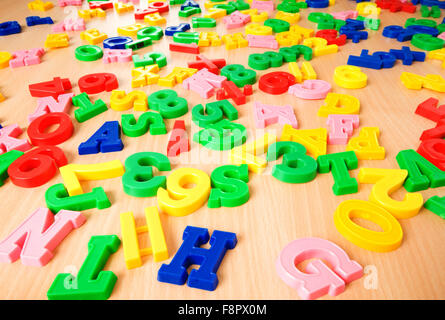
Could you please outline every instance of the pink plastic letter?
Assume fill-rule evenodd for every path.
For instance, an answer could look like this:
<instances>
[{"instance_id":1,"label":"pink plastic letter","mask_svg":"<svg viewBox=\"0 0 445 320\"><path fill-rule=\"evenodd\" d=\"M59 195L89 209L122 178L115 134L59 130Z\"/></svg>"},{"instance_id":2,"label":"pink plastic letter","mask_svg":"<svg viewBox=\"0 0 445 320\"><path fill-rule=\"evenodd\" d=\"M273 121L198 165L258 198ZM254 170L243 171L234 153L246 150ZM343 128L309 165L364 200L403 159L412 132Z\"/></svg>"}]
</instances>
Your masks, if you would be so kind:
<instances>
[{"instance_id":1,"label":"pink plastic letter","mask_svg":"<svg viewBox=\"0 0 445 320\"><path fill-rule=\"evenodd\" d=\"M248 39L249 47L267 48L274 49L278 49L279 46L277 41L275 40L275 36L273 35L254 35L248 34L246 37L247 41Z\"/></svg>"},{"instance_id":2,"label":"pink plastic letter","mask_svg":"<svg viewBox=\"0 0 445 320\"><path fill-rule=\"evenodd\" d=\"M58 96L58 101L51 96L46 97L38 98L37 102L37 106L33 114L30 114L28 117L29 124L30 123L37 118L45 114L55 112L68 112L71 105L71 100L75 93L66 93Z\"/></svg>"},{"instance_id":3,"label":"pink plastic letter","mask_svg":"<svg viewBox=\"0 0 445 320\"><path fill-rule=\"evenodd\" d=\"M24 50L13 52L13 55L14 59L10 60L9 63L10 67L13 68L24 66L32 65L41 63L40 62L40 58L45 52L44 48L33 48L35 49Z\"/></svg>"},{"instance_id":4,"label":"pink plastic letter","mask_svg":"<svg viewBox=\"0 0 445 320\"><path fill-rule=\"evenodd\" d=\"M60 7L69 6L81 6L82 4L82 0L58 0L58 4Z\"/></svg>"},{"instance_id":5,"label":"pink plastic letter","mask_svg":"<svg viewBox=\"0 0 445 320\"><path fill-rule=\"evenodd\" d=\"M282 106L278 106L266 105L259 102L254 102L254 118L257 128L263 128L271 124L278 123L283 124L290 124L293 128L298 128L298 123L294 114L293 109L290 105Z\"/></svg>"},{"instance_id":6,"label":"pink plastic letter","mask_svg":"<svg viewBox=\"0 0 445 320\"><path fill-rule=\"evenodd\" d=\"M277 271L281 279L287 284L297 290L301 298L306 300L311 299L315 299L326 294L333 296L337 295L343 292L345 288L345 284L363 277L363 269L361 265L349 258L345 251L335 244L327 240L319 238L303 238L291 242L284 248L276 262ZM305 272L300 271L296 266L305 260L315 258L322 259L327 261L332 266L332 270L321 260L314 260L307 265Z\"/></svg>"},{"instance_id":7,"label":"pink plastic letter","mask_svg":"<svg viewBox=\"0 0 445 320\"><path fill-rule=\"evenodd\" d=\"M331 88L331 84L323 80L307 80L300 84L296 84L288 88L288 93L300 98L308 100L314 100L327 98L326 97Z\"/></svg>"},{"instance_id":8,"label":"pink plastic letter","mask_svg":"<svg viewBox=\"0 0 445 320\"><path fill-rule=\"evenodd\" d=\"M353 10L347 10L349 11L344 11L340 12L332 13L332 15L334 18L335 19L343 20L350 19L356 19L358 15L358 12Z\"/></svg>"},{"instance_id":9,"label":"pink plastic letter","mask_svg":"<svg viewBox=\"0 0 445 320\"><path fill-rule=\"evenodd\" d=\"M249 15L244 14L238 11L236 11L231 14L223 18L223 21L226 26L226 29L240 28L246 24L251 21L251 16Z\"/></svg>"},{"instance_id":10,"label":"pink plastic letter","mask_svg":"<svg viewBox=\"0 0 445 320\"><path fill-rule=\"evenodd\" d=\"M354 128L358 128L359 124L359 115L339 114L332 114L328 116L327 123L330 127L330 130L328 140L328 144L343 144L343 145L347 144L349 138L352 134Z\"/></svg>"},{"instance_id":11,"label":"pink plastic letter","mask_svg":"<svg viewBox=\"0 0 445 320\"><path fill-rule=\"evenodd\" d=\"M114 62L128 62L132 60L132 49L104 49L103 62L104 63L106 64Z\"/></svg>"},{"instance_id":12,"label":"pink plastic letter","mask_svg":"<svg viewBox=\"0 0 445 320\"><path fill-rule=\"evenodd\" d=\"M273 13L274 9L274 5L273 1L267 1L257 0L253 0L251 6L252 9L256 8L259 11L266 11L269 13Z\"/></svg>"},{"instance_id":13,"label":"pink plastic letter","mask_svg":"<svg viewBox=\"0 0 445 320\"><path fill-rule=\"evenodd\" d=\"M222 88L222 82L228 78L209 72L207 68L203 68L196 73L192 76L188 78L183 81L183 88L194 91L199 94L203 98L208 98L212 96L215 92L215 88Z\"/></svg>"},{"instance_id":14,"label":"pink plastic letter","mask_svg":"<svg viewBox=\"0 0 445 320\"><path fill-rule=\"evenodd\" d=\"M6 262L11 263L21 258L23 265L42 266L47 264L53 256L52 252L73 229L78 228L86 221L85 217L79 212L65 210L61 210L55 215L46 208L40 208L35 211L16 229L5 239L0 244L0 262Z\"/></svg>"},{"instance_id":15,"label":"pink plastic letter","mask_svg":"<svg viewBox=\"0 0 445 320\"><path fill-rule=\"evenodd\" d=\"M0 130L0 154L4 153L11 150L18 150L24 152L30 149L31 147L27 140L23 139L17 139L16 137L22 133L22 129L16 124L14 125L9 125L1 129Z\"/></svg>"}]
</instances>

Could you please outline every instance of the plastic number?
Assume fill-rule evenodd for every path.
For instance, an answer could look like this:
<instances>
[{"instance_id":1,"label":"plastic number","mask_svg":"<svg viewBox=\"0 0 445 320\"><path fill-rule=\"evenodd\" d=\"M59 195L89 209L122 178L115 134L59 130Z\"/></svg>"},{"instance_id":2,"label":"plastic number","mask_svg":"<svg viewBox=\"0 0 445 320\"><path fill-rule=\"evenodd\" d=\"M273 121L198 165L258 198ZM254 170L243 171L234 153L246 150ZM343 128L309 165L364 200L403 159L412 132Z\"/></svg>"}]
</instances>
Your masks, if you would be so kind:
<instances>
[{"instance_id":1,"label":"plastic number","mask_svg":"<svg viewBox=\"0 0 445 320\"><path fill-rule=\"evenodd\" d=\"M124 111L134 107L134 111L147 111L147 96L145 92L139 90L135 90L127 94L126 94L124 90L113 90L110 99L110 106L113 110L120 111Z\"/></svg>"},{"instance_id":2,"label":"plastic number","mask_svg":"<svg viewBox=\"0 0 445 320\"><path fill-rule=\"evenodd\" d=\"M124 173L124 168L119 160L113 160L108 162L93 164L71 164L64 166L59 169L61 174L64 181L64 184L70 196L78 195L83 194L83 190L80 184L80 180L100 180L112 178L122 176Z\"/></svg>"},{"instance_id":3,"label":"plastic number","mask_svg":"<svg viewBox=\"0 0 445 320\"><path fill-rule=\"evenodd\" d=\"M33 120L30 124L27 131L32 144L36 146L43 145L56 145L61 143L69 139L72 135L74 128L70 117L68 114L61 112L54 112L45 114ZM56 129L50 132L47 131L52 125L57 125Z\"/></svg>"},{"instance_id":4,"label":"plastic number","mask_svg":"<svg viewBox=\"0 0 445 320\"><path fill-rule=\"evenodd\" d=\"M279 53L282 55L285 62L295 62L301 56L299 55L303 55L304 60L308 61L312 60L313 52L311 48L304 45L292 45L294 46L287 47L283 47L279 49Z\"/></svg>"},{"instance_id":5,"label":"plastic number","mask_svg":"<svg viewBox=\"0 0 445 320\"><path fill-rule=\"evenodd\" d=\"M167 119L176 118L181 116L188 112L188 107L187 100L177 95L176 91L170 89L166 89L155 92L148 97L149 107L154 110L159 111L162 117Z\"/></svg>"},{"instance_id":6,"label":"plastic number","mask_svg":"<svg viewBox=\"0 0 445 320\"><path fill-rule=\"evenodd\" d=\"M207 103L205 108L200 104L193 107L192 112L192 118L193 122L199 126L204 128L221 120L222 120L224 115L230 120L234 120L238 119L238 111L227 99L224 100Z\"/></svg>"},{"instance_id":7,"label":"plastic number","mask_svg":"<svg viewBox=\"0 0 445 320\"><path fill-rule=\"evenodd\" d=\"M210 178L204 171L193 168L179 168L170 175L167 180L167 189L161 188L158 189L157 196L158 204L162 211L170 215L177 216L185 216L192 213L198 209L204 204L208 197L210 192ZM186 184L195 184L194 188L187 188Z\"/></svg>"},{"instance_id":8,"label":"plastic number","mask_svg":"<svg viewBox=\"0 0 445 320\"><path fill-rule=\"evenodd\" d=\"M272 170L272 175L279 180L288 183L302 183L311 181L316 177L317 171L317 162L311 157L306 155L306 148L302 145L298 143L290 141L280 141L270 146L267 155L267 161L272 161L276 160L283 155L283 162L274 166Z\"/></svg>"},{"instance_id":9,"label":"plastic number","mask_svg":"<svg viewBox=\"0 0 445 320\"><path fill-rule=\"evenodd\" d=\"M365 168L361 168L359 172L358 179L360 183L375 183L374 187L372 188L369 200L381 206L387 210L397 218L409 218L415 216L421 208L423 204L423 196L419 193L407 193L402 201L398 201L391 198L390 194L400 188L408 175L408 170L394 169Z\"/></svg>"},{"instance_id":10,"label":"plastic number","mask_svg":"<svg viewBox=\"0 0 445 320\"><path fill-rule=\"evenodd\" d=\"M136 153L128 157L125 162L125 167L126 171L122 177L123 188L125 193L137 197L151 197L156 195L158 188L163 187L165 188L166 182L166 176L153 176L153 171L152 166L156 167L159 171L167 171L171 170L170 161L164 154L153 152L139 152L141 153Z\"/></svg>"},{"instance_id":11,"label":"plastic number","mask_svg":"<svg viewBox=\"0 0 445 320\"><path fill-rule=\"evenodd\" d=\"M259 53L251 54L249 55L248 62L249 67L250 67L256 70L265 70L269 68L276 67L280 67L283 63L283 55L279 53L272 51L268 51L260 54Z\"/></svg>"},{"instance_id":12,"label":"plastic number","mask_svg":"<svg viewBox=\"0 0 445 320\"><path fill-rule=\"evenodd\" d=\"M10 165L8 169L8 173L12 182L16 185L26 188L31 188L40 186L48 182L52 178L53 178L57 171L57 167L61 167L67 165L67 160L62 150L55 146L41 146L28 152L19 158Z\"/></svg>"},{"instance_id":13,"label":"plastic number","mask_svg":"<svg viewBox=\"0 0 445 320\"><path fill-rule=\"evenodd\" d=\"M314 56L319 56L328 54L335 53L338 51L338 47L336 44L328 45L328 41L326 39L317 37L311 37L313 38L308 38L303 41L303 45L307 46L311 48L312 48Z\"/></svg>"},{"instance_id":14,"label":"plastic number","mask_svg":"<svg viewBox=\"0 0 445 320\"><path fill-rule=\"evenodd\" d=\"M237 64L232 64L226 66L221 69L221 75L227 77L227 80L234 82L238 87L243 87L247 84L251 84L253 85L256 81L256 72L250 69L246 69L243 65Z\"/></svg>"}]
</instances>

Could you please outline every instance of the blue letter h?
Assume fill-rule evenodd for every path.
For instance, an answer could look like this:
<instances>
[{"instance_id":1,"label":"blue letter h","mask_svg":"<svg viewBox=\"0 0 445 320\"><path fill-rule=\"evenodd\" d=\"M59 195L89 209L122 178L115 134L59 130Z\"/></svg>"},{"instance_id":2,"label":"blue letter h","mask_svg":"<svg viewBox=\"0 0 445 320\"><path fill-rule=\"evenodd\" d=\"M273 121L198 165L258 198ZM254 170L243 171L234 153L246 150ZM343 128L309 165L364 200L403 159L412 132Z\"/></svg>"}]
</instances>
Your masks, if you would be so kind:
<instances>
[{"instance_id":1,"label":"blue letter h","mask_svg":"<svg viewBox=\"0 0 445 320\"><path fill-rule=\"evenodd\" d=\"M208 229L196 227L187 226L183 234L183 242L170 264L163 264L158 272L158 281L181 285L187 281L187 286L211 291L215 290L218 284L218 279L216 273L227 250L232 249L236 246L237 242L236 234L234 233L215 230L210 240L210 250L198 247L209 241L209 236ZM186 269L192 265L200 265L199 269L193 269L189 276Z\"/></svg>"}]
</instances>

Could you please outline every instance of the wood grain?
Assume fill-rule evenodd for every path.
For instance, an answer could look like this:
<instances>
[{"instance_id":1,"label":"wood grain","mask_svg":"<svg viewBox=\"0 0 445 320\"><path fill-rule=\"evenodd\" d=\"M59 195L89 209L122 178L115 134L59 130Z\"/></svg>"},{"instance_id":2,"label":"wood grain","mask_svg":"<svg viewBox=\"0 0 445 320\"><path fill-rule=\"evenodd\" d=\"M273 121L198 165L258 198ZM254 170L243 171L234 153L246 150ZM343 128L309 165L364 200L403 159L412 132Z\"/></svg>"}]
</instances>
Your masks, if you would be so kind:
<instances>
[{"instance_id":1,"label":"wood grain","mask_svg":"<svg viewBox=\"0 0 445 320\"><path fill-rule=\"evenodd\" d=\"M291 241L303 237L321 237L337 243L355 260L364 266L375 266L379 282L376 289L366 289L364 278L351 283L343 294L336 297L327 296L322 299L445 299L445 249L445 221L425 209L413 218L400 221L404 232L403 243L399 249L388 253L374 253L355 246L340 235L333 224L333 214L338 204L347 199L367 199L372 185L360 185L358 194L335 196L331 189L334 180L330 174L320 174L310 183L293 185L280 182L270 175L272 164L260 175L250 173L249 187L252 196L247 204L236 208L209 209L205 206L187 217L160 215L171 257L181 245L182 230L188 225L235 232L239 241L235 249L228 252L218 272L220 283L216 291L210 292L157 282L157 272L162 263L154 263L151 257L146 258L141 268L126 270L122 248L109 259L105 269L117 273L118 280L111 299L299 299L297 293L280 280L275 271L275 260L284 246ZM433 126L432 122L414 114L415 106L431 96L443 101L444 95L424 89L417 91L405 89L399 78L403 70L420 74L444 74L439 61L416 62L410 67L398 62L394 68L381 70L363 69L370 81L365 89L349 90L340 88L333 83L333 71L336 66L346 64L348 55L360 53L361 49L384 51L410 44L386 38L380 34L384 26L392 24L403 25L406 19L421 14L393 13L383 9L381 16L382 25L379 31L370 31L368 40L355 44L349 41L338 53L315 58L311 62L319 77L332 83L334 92L352 94L361 101L360 126L378 126L381 131L380 144L386 148L386 159L381 161L360 161L358 167L398 168L395 157L401 149L417 149L421 132ZM20 261L0 265L0 299L46 299L46 292L57 274L80 267L87 253L87 243L92 235L120 234L119 213L133 211L138 224L144 224L144 207L156 205L156 198L134 198L123 193L120 177L107 180L83 183L84 191L102 185L113 204L109 209L84 211L88 223L70 234L55 251L55 256L46 267L36 268L22 265ZM57 76L69 78L73 84L73 92L78 94L77 79L86 74L96 72L111 72L117 75L121 89L130 91L132 63L103 64L101 60L87 63L74 59L74 49L85 42L80 40L79 32L69 32L70 47L47 50L41 64L15 69L0 69L0 91L7 99L0 103L0 121L3 126L18 123L23 129L28 126L27 115L33 112L37 100L29 95L28 84L49 80ZM122 161L135 152L150 151L165 153L169 134L158 136L122 137L125 147L122 152L79 156L76 147L99 128L104 121L120 119L122 113L111 110L81 124L74 120L75 136L59 146L65 151L70 163L97 163L118 159ZM22 33L0 38L0 51L12 51L41 47L52 27L48 25L25 27L25 17L31 15L50 16L58 23L68 16L75 17L77 8L56 6L48 12L30 11L27 7L28 0L1 0L0 5L0 21L18 20L23 27ZM49 186L63 181L58 173L49 183L37 188L23 189L8 181L0 189L2 204L0 219L0 240L5 237L38 207L45 206L44 193ZM326 119L316 115L322 101L302 100L287 94L272 96L259 91L256 84L247 104L237 107L240 117L238 121L248 128L248 143L265 132L255 129L253 118L253 101L281 105L289 104L293 107L301 129L324 127ZM210 174L214 168L229 163L227 152L209 151L192 142L192 151L172 160L172 169L183 167L199 168ZM106 19L97 18L87 21L87 29L96 28L110 36L117 36L117 27L134 23L133 13L120 15L108 9ZM168 47L171 38L165 37L137 54L159 50L167 55L168 65L160 71L161 76L168 74L174 66L186 66L186 62L194 59L193 55L169 52ZM267 50L246 48L228 51L221 46L204 48L203 55L213 58L224 58L230 63L240 63L247 66L248 54ZM179 85L173 89L188 100L190 109L196 104L214 101L214 97L206 101ZM355 8L355 1L337 0L337 4L321 11L334 12ZM167 26L192 20L178 17L179 6L174 6L167 16ZM312 9L301 10L301 26L315 28L306 18ZM190 112L184 117L190 137L199 129L190 121ZM444 195L444 188L421 191L425 199L435 195ZM265 130L280 136L281 125L270 125ZM93 100L100 98L109 103L110 92L93 95ZM216 30L221 36L227 32L220 18ZM328 153L343 151L346 146L328 146ZM155 84L141 89L149 93L162 89ZM166 120L167 130L171 130L174 120ZM395 197L401 197L406 191L400 190ZM276 70L288 71L285 64ZM358 169L350 173L356 178ZM146 241L147 236L141 236L141 242ZM243 32L241 28L229 32ZM261 75L272 70L257 72Z\"/></svg>"}]
</instances>

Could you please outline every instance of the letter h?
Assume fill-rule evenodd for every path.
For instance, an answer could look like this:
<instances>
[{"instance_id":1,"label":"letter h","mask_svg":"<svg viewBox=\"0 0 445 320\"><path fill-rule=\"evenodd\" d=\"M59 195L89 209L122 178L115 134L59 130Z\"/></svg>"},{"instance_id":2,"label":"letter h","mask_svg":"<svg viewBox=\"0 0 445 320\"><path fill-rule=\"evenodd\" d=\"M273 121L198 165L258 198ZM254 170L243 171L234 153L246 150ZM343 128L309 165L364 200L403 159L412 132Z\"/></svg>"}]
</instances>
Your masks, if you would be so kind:
<instances>
[{"instance_id":1,"label":"letter h","mask_svg":"<svg viewBox=\"0 0 445 320\"><path fill-rule=\"evenodd\" d=\"M183 242L170 264L163 264L159 270L158 275L158 281L181 285L187 281L187 286L211 291L215 290L218 284L218 279L216 273L227 250L232 249L236 246L237 242L236 234L234 233L215 230L210 239L210 249L199 248L209 241L209 236L208 229L190 226L187 226L183 234ZM200 265L200 269L193 269L188 276L187 268L192 265Z\"/></svg>"}]
</instances>

